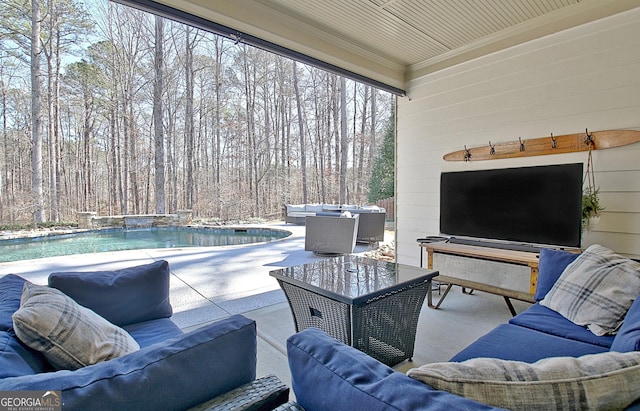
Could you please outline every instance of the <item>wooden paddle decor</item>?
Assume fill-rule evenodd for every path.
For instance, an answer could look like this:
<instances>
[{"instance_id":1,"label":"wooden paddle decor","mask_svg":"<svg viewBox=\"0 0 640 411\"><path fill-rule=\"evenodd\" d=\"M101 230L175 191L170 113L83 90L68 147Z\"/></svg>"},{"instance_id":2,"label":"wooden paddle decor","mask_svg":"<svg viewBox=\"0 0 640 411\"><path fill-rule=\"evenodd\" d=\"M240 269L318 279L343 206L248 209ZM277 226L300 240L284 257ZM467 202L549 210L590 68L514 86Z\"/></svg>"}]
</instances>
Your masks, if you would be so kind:
<instances>
[{"instance_id":1,"label":"wooden paddle decor","mask_svg":"<svg viewBox=\"0 0 640 411\"><path fill-rule=\"evenodd\" d=\"M444 161L474 161L524 157L577 152L583 151L603 149L618 147L640 142L640 131L632 130L611 130L592 132L587 130L583 133L553 136L523 140L492 144L489 140L490 145L465 149L443 155Z\"/></svg>"}]
</instances>

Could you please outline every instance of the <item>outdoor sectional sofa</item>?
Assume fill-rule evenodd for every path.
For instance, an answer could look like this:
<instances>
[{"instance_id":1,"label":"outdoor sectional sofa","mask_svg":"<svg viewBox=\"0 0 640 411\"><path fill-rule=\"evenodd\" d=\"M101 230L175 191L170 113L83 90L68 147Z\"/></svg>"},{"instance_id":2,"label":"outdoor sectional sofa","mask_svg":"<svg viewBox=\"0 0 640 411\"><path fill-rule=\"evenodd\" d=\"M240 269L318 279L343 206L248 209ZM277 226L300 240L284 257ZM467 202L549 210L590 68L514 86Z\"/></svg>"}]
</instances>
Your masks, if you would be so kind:
<instances>
[{"instance_id":1,"label":"outdoor sectional sofa","mask_svg":"<svg viewBox=\"0 0 640 411\"><path fill-rule=\"evenodd\" d=\"M309 328L290 337L286 343L294 393L298 404L308 411L357 409L368 410L479 410L500 407L511 409L640 409L640 299L636 299L640 289L640 263L617 256L603 247L593 246L580 255L562 251L542 250L536 295L538 302L506 323L500 325L474 342L445 363L428 364L411 370L405 375L330 337L319 329ZM599 310L604 311L585 323L583 316ZM595 335L611 329L618 332L614 335ZM598 273L580 274L596 265ZM603 322L613 322L608 329L602 327ZM615 298L608 302L602 295ZM416 344L430 344L427 340ZM571 320L557 311L565 313Z\"/></svg>"},{"instance_id":2,"label":"outdoor sectional sofa","mask_svg":"<svg viewBox=\"0 0 640 411\"><path fill-rule=\"evenodd\" d=\"M346 211L353 215L360 215L358 226L356 241L360 243L376 243L384 240L384 234L386 219L386 209L376 206L366 206L323 204L302 204L294 205L285 203L284 212L285 223L289 223L301 225L306 223L306 217L311 216L332 216L336 217Z\"/></svg>"},{"instance_id":3,"label":"outdoor sectional sofa","mask_svg":"<svg viewBox=\"0 0 640 411\"><path fill-rule=\"evenodd\" d=\"M172 310L169 300L169 266L165 260L150 264L113 271L53 273L49 277L49 286L35 285L21 277L10 274L0 278L0 391L16 392L21 391L41 391L49 396L49 401L60 401L63 410L182 410L204 403L262 404L272 408L288 400L288 388L273 375L256 380L256 323L244 316L236 315L185 333L171 320ZM51 398L51 391L59 391L59 397ZM86 338L89 333L100 337L93 340Z\"/></svg>"}]
</instances>

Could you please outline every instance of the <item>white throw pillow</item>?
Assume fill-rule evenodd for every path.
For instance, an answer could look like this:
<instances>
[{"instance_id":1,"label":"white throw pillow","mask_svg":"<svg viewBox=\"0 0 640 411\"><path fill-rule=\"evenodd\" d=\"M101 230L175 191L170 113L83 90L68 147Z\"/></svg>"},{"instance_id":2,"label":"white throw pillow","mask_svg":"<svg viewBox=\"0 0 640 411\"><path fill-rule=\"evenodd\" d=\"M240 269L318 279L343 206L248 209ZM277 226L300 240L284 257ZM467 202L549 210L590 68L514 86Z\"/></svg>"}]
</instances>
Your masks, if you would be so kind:
<instances>
[{"instance_id":1,"label":"white throw pillow","mask_svg":"<svg viewBox=\"0 0 640 411\"><path fill-rule=\"evenodd\" d=\"M454 362L428 364L408 371L407 375L436 388L490 405L515 410L623 410L640 397L640 352L635 351L626 353L608 352L577 357L558 357L543 359L533 364L489 358L477 358L458 363Z\"/></svg>"},{"instance_id":2,"label":"white throw pillow","mask_svg":"<svg viewBox=\"0 0 640 411\"><path fill-rule=\"evenodd\" d=\"M640 293L640 263L616 254L612 250L597 244L589 247L571 263L567 266L556 282L540 304L555 311L576 324L585 326L596 335L600 336L610 334L615 334L621 325L630 306Z\"/></svg>"},{"instance_id":3,"label":"white throw pillow","mask_svg":"<svg viewBox=\"0 0 640 411\"><path fill-rule=\"evenodd\" d=\"M24 344L42 353L55 368L60 369L75 370L89 365L119 357L138 350L140 346L126 331L112 324L91 310L80 305L57 289L32 284L27 282L24 286L19 309L13 315L13 324L16 335Z\"/></svg>"}]
</instances>

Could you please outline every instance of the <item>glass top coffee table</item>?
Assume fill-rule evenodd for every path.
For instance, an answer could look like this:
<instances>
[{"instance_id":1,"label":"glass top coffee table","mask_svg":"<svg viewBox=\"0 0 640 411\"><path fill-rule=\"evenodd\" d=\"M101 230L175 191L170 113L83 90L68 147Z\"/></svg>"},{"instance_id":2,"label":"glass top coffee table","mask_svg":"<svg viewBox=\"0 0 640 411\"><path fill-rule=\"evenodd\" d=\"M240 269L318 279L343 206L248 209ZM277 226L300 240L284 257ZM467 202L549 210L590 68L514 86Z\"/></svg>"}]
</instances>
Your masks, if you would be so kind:
<instances>
[{"instance_id":1,"label":"glass top coffee table","mask_svg":"<svg viewBox=\"0 0 640 411\"><path fill-rule=\"evenodd\" d=\"M413 356L418 318L427 292L437 271L357 256L348 255L318 261L308 264L271 271L270 275L277 279L286 296L293 314L296 332L309 327L317 327L342 342L360 350L388 365L394 365Z\"/></svg>"}]
</instances>

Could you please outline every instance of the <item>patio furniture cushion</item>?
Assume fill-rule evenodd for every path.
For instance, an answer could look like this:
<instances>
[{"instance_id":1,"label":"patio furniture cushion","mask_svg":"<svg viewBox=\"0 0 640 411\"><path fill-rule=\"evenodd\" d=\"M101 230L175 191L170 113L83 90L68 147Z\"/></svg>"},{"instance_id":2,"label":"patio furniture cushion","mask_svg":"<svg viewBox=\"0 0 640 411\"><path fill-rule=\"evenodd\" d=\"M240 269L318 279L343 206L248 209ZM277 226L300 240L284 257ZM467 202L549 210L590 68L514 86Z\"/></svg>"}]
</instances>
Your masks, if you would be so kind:
<instances>
[{"instance_id":1,"label":"patio furniture cushion","mask_svg":"<svg viewBox=\"0 0 640 411\"><path fill-rule=\"evenodd\" d=\"M290 212L288 215L291 217L300 217L313 216L318 214L315 212L307 212L304 211L300 212Z\"/></svg>"},{"instance_id":2,"label":"patio furniture cushion","mask_svg":"<svg viewBox=\"0 0 640 411\"><path fill-rule=\"evenodd\" d=\"M305 210L303 211L317 213L323 211L325 206L322 204L306 204L305 206Z\"/></svg>"},{"instance_id":3,"label":"patio furniture cushion","mask_svg":"<svg viewBox=\"0 0 640 411\"><path fill-rule=\"evenodd\" d=\"M591 246L569 264L552 288L540 303L541 304L558 312L576 324L585 326L596 335L614 334L622 323L629 308L640 292L640 263L618 255L603 246L595 244Z\"/></svg>"},{"instance_id":4,"label":"patio furniture cushion","mask_svg":"<svg viewBox=\"0 0 640 411\"><path fill-rule=\"evenodd\" d=\"M19 308L23 287L27 280L14 274L9 274L0 278L0 331L8 331L12 330L13 326L12 314Z\"/></svg>"},{"instance_id":5,"label":"patio furniture cushion","mask_svg":"<svg viewBox=\"0 0 640 411\"><path fill-rule=\"evenodd\" d=\"M25 375L30 375L36 373L48 371L50 367L42 355L20 343L14 335L5 331L0 331L0 379L10 377Z\"/></svg>"},{"instance_id":6,"label":"patio furniture cushion","mask_svg":"<svg viewBox=\"0 0 640 411\"><path fill-rule=\"evenodd\" d=\"M305 205L303 204L286 204L285 207L287 212L304 212L305 210Z\"/></svg>"},{"instance_id":7,"label":"patio furniture cushion","mask_svg":"<svg viewBox=\"0 0 640 411\"><path fill-rule=\"evenodd\" d=\"M173 314L169 298L169 286L170 272L168 262L161 260L148 264L110 271L78 272L57 272L49 275L49 286L60 290L81 305L91 309L110 322L121 327L127 325L159 318L168 318Z\"/></svg>"},{"instance_id":8,"label":"patio furniture cushion","mask_svg":"<svg viewBox=\"0 0 640 411\"><path fill-rule=\"evenodd\" d=\"M123 327L136 341L140 346L140 348L159 343L171 338L178 337L184 333L171 319L165 318L161 318L128 325Z\"/></svg>"},{"instance_id":9,"label":"patio furniture cushion","mask_svg":"<svg viewBox=\"0 0 640 411\"><path fill-rule=\"evenodd\" d=\"M19 309L13 315L14 329L17 337L28 346L42 353L51 365L58 369L75 370L89 365L119 357L137 351L140 347L126 331L110 323L92 311L79 305L60 291L49 287L25 283Z\"/></svg>"},{"instance_id":10,"label":"patio furniture cushion","mask_svg":"<svg viewBox=\"0 0 640 411\"><path fill-rule=\"evenodd\" d=\"M557 357L544 359L532 364L518 361L507 361L490 358L478 358L459 363L433 363L409 370L408 375L435 388L476 400L487 404L514 410L523 409L531 410L564 409L623 409L640 397L640 352L624 353L607 352L577 357Z\"/></svg>"},{"instance_id":11,"label":"patio furniture cushion","mask_svg":"<svg viewBox=\"0 0 640 411\"><path fill-rule=\"evenodd\" d=\"M538 270L538 274L534 299L538 301L542 300L551 289L567 266L579 256L579 253L574 253L566 251L542 248L540 252Z\"/></svg>"},{"instance_id":12,"label":"patio furniture cushion","mask_svg":"<svg viewBox=\"0 0 640 411\"><path fill-rule=\"evenodd\" d=\"M603 352L607 352L608 348L574 340L511 324L500 324L488 333L482 336L450 359L450 361L458 362L480 357L488 357L532 363L544 358L551 357L571 356L575 357Z\"/></svg>"},{"instance_id":13,"label":"patio furniture cushion","mask_svg":"<svg viewBox=\"0 0 640 411\"><path fill-rule=\"evenodd\" d=\"M296 397L296 402L305 409L314 410L330 410L353 409L372 411L381 410L438 410L467 409L480 410L492 408L467 399L434 389L416 380L411 379L350 346L343 344L316 328L308 328L290 337L287 341L287 349L293 387Z\"/></svg>"},{"instance_id":14,"label":"patio furniture cushion","mask_svg":"<svg viewBox=\"0 0 640 411\"><path fill-rule=\"evenodd\" d=\"M574 323L555 311L539 304L534 304L521 313L510 319L508 323L540 331L549 334L573 340L601 346L608 349L614 341L614 335L597 336L586 328Z\"/></svg>"},{"instance_id":15,"label":"patio furniture cushion","mask_svg":"<svg viewBox=\"0 0 640 411\"><path fill-rule=\"evenodd\" d=\"M616 335L612 343L611 348L612 351L626 352L629 351L640 351L640 298L636 298L636 299L628 311L622 326Z\"/></svg>"}]
</instances>

